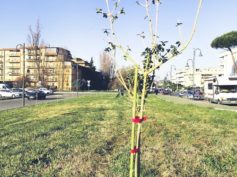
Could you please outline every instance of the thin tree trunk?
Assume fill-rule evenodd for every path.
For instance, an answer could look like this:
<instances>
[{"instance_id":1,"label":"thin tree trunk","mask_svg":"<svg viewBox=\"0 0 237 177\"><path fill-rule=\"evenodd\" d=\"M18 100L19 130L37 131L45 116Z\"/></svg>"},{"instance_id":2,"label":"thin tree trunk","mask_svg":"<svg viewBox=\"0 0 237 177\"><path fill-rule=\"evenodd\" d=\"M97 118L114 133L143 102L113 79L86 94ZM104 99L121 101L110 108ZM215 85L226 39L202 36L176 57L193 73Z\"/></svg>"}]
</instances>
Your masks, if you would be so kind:
<instances>
[{"instance_id":1,"label":"thin tree trunk","mask_svg":"<svg viewBox=\"0 0 237 177\"><path fill-rule=\"evenodd\" d=\"M230 51L233 63L234 67L234 75L236 75L237 70L237 66L235 58L233 52L231 48L228 48L229 52Z\"/></svg>"}]
</instances>

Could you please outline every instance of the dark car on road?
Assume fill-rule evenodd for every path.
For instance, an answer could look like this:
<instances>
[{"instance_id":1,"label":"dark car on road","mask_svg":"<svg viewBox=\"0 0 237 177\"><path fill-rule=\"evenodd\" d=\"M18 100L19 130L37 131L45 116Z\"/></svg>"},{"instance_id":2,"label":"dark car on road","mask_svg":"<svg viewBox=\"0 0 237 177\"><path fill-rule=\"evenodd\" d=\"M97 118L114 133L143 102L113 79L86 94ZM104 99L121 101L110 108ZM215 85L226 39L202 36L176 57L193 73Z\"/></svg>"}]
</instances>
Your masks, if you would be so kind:
<instances>
[{"instance_id":1,"label":"dark car on road","mask_svg":"<svg viewBox=\"0 0 237 177\"><path fill-rule=\"evenodd\" d=\"M36 90L38 91L32 90L30 91L26 91L25 93L25 97L29 99L27 100L35 99L39 100L42 99L46 99L46 93L45 93L42 91Z\"/></svg>"},{"instance_id":2,"label":"dark car on road","mask_svg":"<svg viewBox=\"0 0 237 177\"><path fill-rule=\"evenodd\" d=\"M199 91L201 90L196 90L195 92L194 90L193 99L196 100L204 100L204 97L203 92Z\"/></svg>"}]
</instances>

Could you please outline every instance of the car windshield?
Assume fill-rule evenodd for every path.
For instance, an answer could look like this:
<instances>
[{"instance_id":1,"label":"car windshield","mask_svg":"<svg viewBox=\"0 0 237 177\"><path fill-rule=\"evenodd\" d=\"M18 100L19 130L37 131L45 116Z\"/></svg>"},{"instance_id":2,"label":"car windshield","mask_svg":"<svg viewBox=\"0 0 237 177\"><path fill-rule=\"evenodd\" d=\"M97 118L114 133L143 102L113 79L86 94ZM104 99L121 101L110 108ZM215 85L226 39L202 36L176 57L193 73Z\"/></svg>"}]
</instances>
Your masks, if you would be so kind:
<instances>
[{"instance_id":1,"label":"car windshield","mask_svg":"<svg viewBox=\"0 0 237 177\"><path fill-rule=\"evenodd\" d=\"M237 93L237 86L221 86L219 87L220 93Z\"/></svg>"}]
</instances>

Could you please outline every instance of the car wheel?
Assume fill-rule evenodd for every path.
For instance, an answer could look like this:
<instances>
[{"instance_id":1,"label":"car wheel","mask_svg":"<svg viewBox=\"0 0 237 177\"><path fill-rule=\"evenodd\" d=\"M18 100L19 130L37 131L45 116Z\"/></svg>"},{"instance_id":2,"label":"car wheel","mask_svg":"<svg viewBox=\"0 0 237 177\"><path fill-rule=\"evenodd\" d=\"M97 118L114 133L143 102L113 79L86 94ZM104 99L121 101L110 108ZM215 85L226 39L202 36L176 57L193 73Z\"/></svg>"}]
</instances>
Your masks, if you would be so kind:
<instances>
[{"instance_id":1,"label":"car wheel","mask_svg":"<svg viewBox=\"0 0 237 177\"><path fill-rule=\"evenodd\" d=\"M218 99L217 104L221 104L223 103L219 100Z\"/></svg>"},{"instance_id":2,"label":"car wheel","mask_svg":"<svg viewBox=\"0 0 237 177\"><path fill-rule=\"evenodd\" d=\"M13 93L12 98L16 98L16 97Z\"/></svg>"}]
</instances>

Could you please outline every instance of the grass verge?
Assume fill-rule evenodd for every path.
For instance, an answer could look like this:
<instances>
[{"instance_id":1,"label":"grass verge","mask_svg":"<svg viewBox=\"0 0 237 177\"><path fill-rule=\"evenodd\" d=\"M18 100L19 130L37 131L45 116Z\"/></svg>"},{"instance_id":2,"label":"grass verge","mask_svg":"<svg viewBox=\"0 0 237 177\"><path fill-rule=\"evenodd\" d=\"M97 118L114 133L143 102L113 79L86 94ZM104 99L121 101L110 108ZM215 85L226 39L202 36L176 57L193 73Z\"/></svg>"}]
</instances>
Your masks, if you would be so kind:
<instances>
[{"instance_id":1,"label":"grass verge","mask_svg":"<svg viewBox=\"0 0 237 177\"><path fill-rule=\"evenodd\" d=\"M111 176L122 177L127 176L128 171L130 128L130 110L129 103L123 97L115 98L115 94L99 94L97 95L83 96L73 99L56 103L51 103L18 109L5 111L0 112L0 176ZM146 112L150 119L143 124L142 143L142 176L237 176L237 113L225 111L219 111L209 108L199 107L192 105L181 105L165 101L152 95L148 100Z\"/></svg>"}]
</instances>

